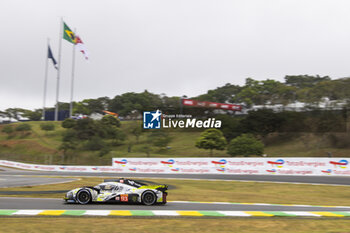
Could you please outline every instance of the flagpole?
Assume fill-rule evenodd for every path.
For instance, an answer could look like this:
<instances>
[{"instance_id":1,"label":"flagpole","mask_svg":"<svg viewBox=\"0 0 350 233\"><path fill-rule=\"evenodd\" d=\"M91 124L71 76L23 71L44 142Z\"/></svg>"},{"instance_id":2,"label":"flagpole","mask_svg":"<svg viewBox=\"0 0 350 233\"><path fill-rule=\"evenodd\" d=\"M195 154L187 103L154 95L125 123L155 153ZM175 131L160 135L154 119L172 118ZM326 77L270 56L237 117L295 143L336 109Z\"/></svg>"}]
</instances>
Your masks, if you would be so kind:
<instances>
[{"instance_id":1,"label":"flagpole","mask_svg":"<svg viewBox=\"0 0 350 233\"><path fill-rule=\"evenodd\" d=\"M70 117L72 117L73 113L73 100L74 84L75 67L75 56L76 44L73 45L72 61L72 65L71 80L71 88L70 105ZM76 33L76 29L74 29L74 36Z\"/></svg>"},{"instance_id":2,"label":"flagpole","mask_svg":"<svg viewBox=\"0 0 350 233\"><path fill-rule=\"evenodd\" d=\"M60 80L61 62L61 48L62 44L63 30L63 18L61 18L60 24L59 41L59 45L58 60L57 77L56 94L56 100L55 117L55 121L58 121L59 101L59 84Z\"/></svg>"},{"instance_id":3,"label":"flagpole","mask_svg":"<svg viewBox=\"0 0 350 233\"><path fill-rule=\"evenodd\" d=\"M58 39L58 56L57 73L57 77L56 94L56 102L55 117L55 121L58 121L58 99L60 87L60 82L61 64L61 54L62 46L63 28L63 18L61 18L59 38Z\"/></svg>"},{"instance_id":4,"label":"flagpole","mask_svg":"<svg viewBox=\"0 0 350 233\"><path fill-rule=\"evenodd\" d=\"M45 120L46 102L47 86L48 70L48 63L49 57L48 59L49 53L49 44L50 40L51 39L47 38L47 52L45 66L44 84L43 103L42 120L46 121Z\"/></svg>"}]
</instances>

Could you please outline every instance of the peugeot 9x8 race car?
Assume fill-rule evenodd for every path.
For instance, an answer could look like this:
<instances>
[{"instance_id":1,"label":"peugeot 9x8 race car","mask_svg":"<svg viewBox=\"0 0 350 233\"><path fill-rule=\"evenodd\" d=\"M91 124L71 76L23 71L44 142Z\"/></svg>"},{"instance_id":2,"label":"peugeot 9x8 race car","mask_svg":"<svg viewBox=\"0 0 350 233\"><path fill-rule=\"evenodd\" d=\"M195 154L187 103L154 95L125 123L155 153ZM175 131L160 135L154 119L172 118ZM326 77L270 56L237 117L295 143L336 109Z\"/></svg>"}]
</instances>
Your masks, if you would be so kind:
<instances>
[{"instance_id":1,"label":"peugeot 9x8 race car","mask_svg":"<svg viewBox=\"0 0 350 233\"><path fill-rule=\"evenodd\" d=\"M144 183L138 181L127 179L122 178L118 179L110 179L104 180L104 182L98 185L93 187L87 186L71 190L65 194L64 200L68 203L73 203L86 204L94 202L125 203L141 203L145 205L162 204L166 204L167 197L167 193L168 185L148 185Z\"/></svg>"}]
</instances>

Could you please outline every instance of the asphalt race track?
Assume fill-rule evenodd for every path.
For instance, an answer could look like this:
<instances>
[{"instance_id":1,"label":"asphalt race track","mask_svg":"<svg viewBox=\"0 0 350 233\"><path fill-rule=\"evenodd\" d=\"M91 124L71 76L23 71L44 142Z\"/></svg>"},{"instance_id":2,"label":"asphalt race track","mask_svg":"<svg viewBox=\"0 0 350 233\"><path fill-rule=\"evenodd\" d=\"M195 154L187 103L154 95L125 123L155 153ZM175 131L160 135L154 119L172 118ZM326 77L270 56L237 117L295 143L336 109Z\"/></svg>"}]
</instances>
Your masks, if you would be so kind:
<instances>
[{"instance_id":1,"label":"asphalt race track","mask_svg":"<svg viewBox=\"0 0 350 233\"><path fill-rule=\"evenodd\" d=\"M319 207L287 206L280 205L276 206L264 205L234 204L195 203L181 202L169 202L165 205L158 205L150 206L131 204L90 204L86 205L72 204L66 204L62 199L46 198L48 199L32 198L0 197L0 209L35 209L48 210L52 209L59 210L115 210L115 209L122 210L183 210L210 211L350 211L350 207L346 208Z\"/></svg>"},{"instance_id":2,"label":"asphalt race track","mask_svg":"<svg viewBox=\"0 0 350 233\"><path fill-rule=\"evenodd\" d=\"M320 211L324 212L331 211L343 211L350 214L350 207L310 206L255 204L214 203L176 202L169 202L165 205L146 206L142 205L118 204L91 204L87 205L71 204L66 204L62 199L46 198L48 199L32 198L6 197L0 197L0 211L11 210L89 210L102 210L116 210L141 211L145 210L178 211L270 211ZM143 178L167 178L200 179L206 180L210 179L221 180L251 181L266 182L306 183L312 184L339 185L350 185L350 177L301 176L285 176L263 175L209 175L205 174L201 175L195 174L142 174L128 173L124 174L108 173L88 173L66 172L48 172L30 171L0 167L0 187L20 186L44 184L70 181L73 179L68 177L80 176L105 177L121 177L130 178L134 177ZM67 176L67 178L56 178L47 176Z\"/></svg>"},{"instance_id":3,"label":"asphalt race track","mask_svg":"<svg viewBox=\"0 0 350 233\"><path fill-rule=\"evenodd\" d=\"M0 188L11 187L29 186L47 184L53 184L58 183L67 182L75 180L76 179L60 178L56 178L40 177L20 176L0 175Z\"/></svg>"}]
</instances>

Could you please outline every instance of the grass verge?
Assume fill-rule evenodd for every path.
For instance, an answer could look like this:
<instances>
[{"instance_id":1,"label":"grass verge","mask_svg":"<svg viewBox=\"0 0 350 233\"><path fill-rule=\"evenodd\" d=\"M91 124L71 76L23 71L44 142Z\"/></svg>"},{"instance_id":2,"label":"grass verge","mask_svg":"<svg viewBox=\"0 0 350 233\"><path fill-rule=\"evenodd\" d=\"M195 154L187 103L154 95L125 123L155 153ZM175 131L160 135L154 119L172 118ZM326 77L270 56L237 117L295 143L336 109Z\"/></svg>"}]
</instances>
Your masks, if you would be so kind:
<instances>
[{"instance_id":1,"label":"grass verge","mask_svg":"<svg viewBox=\"0 0 350 233\"><path fill-rule=\"evenodd\" d=\"M295 233L308 232L350 232L350 221L338 219L336 220L312 219L252 219L248 218L230 219L198 219L194 218L186 219L169 219L163 218L159 219L143 218L107 218L101 217L95 218L87 217L83 218L79 217L71 218L44 217L36 218L28 217L22 218L12 217L10 218L0 218L1 232L13 233L11 232L22 233L20 232L32 233L40 232L42 233L61 232L92 232L96 233L101 232L160 232L164 233L173 232L199 232L203 233L220 231L221 232L268 232L273 233L278 232L282 232L286 233L291 232Z\"/></svg>"}]
</instances>

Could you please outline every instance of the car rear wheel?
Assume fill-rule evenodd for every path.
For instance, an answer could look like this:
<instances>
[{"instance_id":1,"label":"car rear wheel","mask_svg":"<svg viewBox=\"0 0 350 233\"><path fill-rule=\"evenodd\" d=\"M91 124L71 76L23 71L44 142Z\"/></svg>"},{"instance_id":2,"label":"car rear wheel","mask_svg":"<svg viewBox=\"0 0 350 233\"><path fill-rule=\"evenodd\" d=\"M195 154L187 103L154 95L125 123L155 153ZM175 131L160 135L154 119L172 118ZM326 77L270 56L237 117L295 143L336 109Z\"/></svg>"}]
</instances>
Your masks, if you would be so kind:
<instances>
[{"instance_id":1,"label":"car rear wheel","mask_svg":"<svg viewBox=\"0 0 350 233\"><path fill-rule=\"evenodd\" d=\"M154 192L150 191L145 191L142 195L142 203L145 205L152 205L156 202L157 198Z\"/></svg>"},{"instance_id":2,"label":"car rear wheel","mask_svg":"<svg viewBox=\"0 0 350 233\"><path fill-rule=\"evenodd\" d=\"M83 189L79 191L78 192L76 196L76 199L78 203L83 204L87 204L91 202L91 195L89 191L85 189Z\"/></svg>"}]
</instances>

